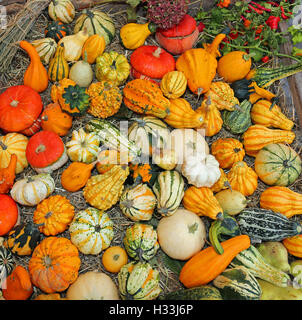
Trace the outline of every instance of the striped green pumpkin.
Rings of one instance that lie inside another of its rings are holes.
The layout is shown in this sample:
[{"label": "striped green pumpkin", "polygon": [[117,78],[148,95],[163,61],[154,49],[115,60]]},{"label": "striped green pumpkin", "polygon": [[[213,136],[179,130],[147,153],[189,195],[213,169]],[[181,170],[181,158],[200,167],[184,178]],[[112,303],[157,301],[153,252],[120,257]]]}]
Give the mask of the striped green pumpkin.
[{"label": "striped green pumpkin", "polygon": [[157,233],[152,226],[147,224],[135,223],[135,224],[127,228],[123,242],[126,250],[129,256],[135,260],[147,261],[154,257],[157,252],[159,248],[159,244],[157,238]]},{"label": "striped green pumpkin", "polygon": [[184,195],[184,180],[180,174],[175,170],[169,171],[164,171],[159,174],[153,186],[153,191],[157,198],[157,211],[163,216],[170,216],[174,214],[178,208],[181,202]]},{"label": "striped green pumpkin", "polygon": [[251,274],[245,266],[239,266],[234,268],[229,268],[216,277],[213,281],[213,285],[218,288],[221,294],[223,300],[260,300],[261,294],[261,288],[258,283],[256,278]]},{"label": "striped green pumpkin", "polygon": [[84,9],[75,24],[74,31],[75,34],[84,29],[85,28],[87,29],[89,36],[96,34],[98,34],[104,37],[106,45],[109,45],[113,39],[115,35],[115,27],[112,19],[105,13],[99,10],[95,9]]},{"label": "striped green pumpkin", "polygon": [[288,274],[282,271],[277,269],[266,262],[263,257],[257,249],[257,248],[252,245],[247,249],[242,251],[238,254],[236,256],[232,261],[229,266],[232,267],[245,266],[249,271],[251,273],[257,278],[259,278],[280,287],[287,287],[290,282],[290,278]]},{"label": "striped green pumpkin", "polygon": [[90,254],[97,255],[103,250],[109,247],[114,235],[113,223],[106,212],[103,212],[95,208],[90,207],[85,210],[81,210],[75,215],[73,220],[70,225],[69,229],[71,242],[84,254]]},{"label": "striped green pumpkin", "polygon": [[161,292],[161,289],[159,283],[159,272],[157,269],[153,269],[149,263],[145,262],[132,262],[123,266],[118,274],[118,280],[120,295],[123,300],[153,300],[157,298]]},{"label": "striped green pumpkin", "polygon": [[40,58],[42,62],[43,63],[47,65],[55,54],[57,48],[57,44],[55,40],[49,37],[47,38],[37,39],[31,42],[31,43],[35,48],[40,57]]},{"label": "striped green pumpkin", "polygon": [[14,268],[15,264],[14,260],[13,255],[10,250],[1,245],[0,246],[0,289],[2,286],[2,280],[6,278],[11,273]]}]

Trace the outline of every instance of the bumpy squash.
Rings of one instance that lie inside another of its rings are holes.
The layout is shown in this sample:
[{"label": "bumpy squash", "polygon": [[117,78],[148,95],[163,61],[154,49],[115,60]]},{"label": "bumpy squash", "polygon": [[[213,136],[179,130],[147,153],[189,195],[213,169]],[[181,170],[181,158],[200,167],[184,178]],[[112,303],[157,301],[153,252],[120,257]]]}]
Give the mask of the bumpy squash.
[{"label": "bumpy squash", "polygon": [[260,125],[252,125],[243,135],[243,143],[246,153],[251,156],[255,157],[260,150],[267,145],[274,143],[286,143],[291,144],[295,138],[295,133],[292,131],[283,130],[275,129],[270,129],[264,126]]},{"label": "bumpy squash", "polygon": [[126,106],[133,111],[139,113],[139,114],[150,115],[160,118],[165,118],[169,113],[170,103],[168,99],[163,96],[162,92],[159,87],[155,84],[148,80],[142,79],[135,79],[128,82],[125,86],[123,90],[124,97],[123,99]]},{"label": "bumpy squash", "polygon": [[212,190],[210,188],[204,187],[198,188],[194,186],[190,186],[184,193],[183,204],[186,209],[195,213],[199,216],[206,216],[212,219],[220,219],[223,215],[223,211],[219,203],[215,197]]},{"label": "bumpy squash", "polygon": [[300,156],[290,147],[284,144],[280,143],[274,143],[266,146],[261,149],[258,153],[255,159],[255,170],[257,174],[262,181],[268,185],[288,186],[294,182],[299,176],[302,170],[302,164]]},{"label": "bumpy squash", "polygon": [[64,47],[64,43],[61,43],[57,48],[56,52],[54,56],[51,60],[49,64],[48,71],[48,77],[50,81],[54,82],[59,81],[63,79],[68,77],[69,73],[69,66],[64,56],[65,49]]},{"label": "bumpy squash", "polygon": [[105,210],[110,209],[113,205],[117,203],[123,191],[124,187],[124,183],[126,179],[129,174],[129,166],[122,166],[116,165],[106,173],[93,176],[88,180],[84,189],[83,190],[83,195],[86,201],[92,206],[100,210]]},{"label": "bumpy squash", "polygon": [[172,99],[180,98],[185,92],[187,87],[187,80],[183,72],[177,71],[171,71],[167,73],[166,73],[161,80],[160,85],[160,87],[165,97]]}]

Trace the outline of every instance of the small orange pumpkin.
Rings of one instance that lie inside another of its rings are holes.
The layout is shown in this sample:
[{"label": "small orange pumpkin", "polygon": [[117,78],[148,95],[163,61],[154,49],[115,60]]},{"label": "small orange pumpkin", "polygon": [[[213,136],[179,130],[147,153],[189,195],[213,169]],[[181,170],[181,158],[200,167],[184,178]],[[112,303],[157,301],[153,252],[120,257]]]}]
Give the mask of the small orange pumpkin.
[{"label": "small orange pumpkin", "polygon": [[121,267],[128,263],[128,256],[126,250],[119,246],[113,246],[106,249],[102,257],[102,261],[104,268],[108,271],[112,273],[117,273],[120,271]]}]

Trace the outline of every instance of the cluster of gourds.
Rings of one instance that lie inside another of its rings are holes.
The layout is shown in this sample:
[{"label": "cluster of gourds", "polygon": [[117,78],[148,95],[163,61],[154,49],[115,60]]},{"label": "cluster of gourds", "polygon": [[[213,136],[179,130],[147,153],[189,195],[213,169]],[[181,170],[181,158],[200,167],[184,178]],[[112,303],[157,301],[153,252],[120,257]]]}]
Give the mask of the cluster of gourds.
[{"label": "cluster of gourds", "polygon": [[[115,35],[114,23],[108,15],[96,9],[84,10],[75,23],[74,33],[70,34],[68,25],[75,17],[75,10],[70,0],[51,1],[48,12],[52,20],[45,32],[46,38],[29,42],[21,40],[20,45],[29,55],[31,62],[24,75],[24,84],[8,88],[0,96],[0,127],[5,133],[0,139],[0,236],[4,237],[0,252],[0,280],[6,278],[2,293],[5,299],[29,299],[35,286],[44,292],[35,299],[61,299],[60,293],[66,291],[66,299],[180,299],[261,299],[277,288],[289,290],[290,272],[295,278],[295,283],[302,285],[302,260],[297,260],[289,267],[287,253],[302,259],[302,226],[290,217],[302,213],[302,195],[289,189],[301,174],[301,158],[289,145],[294,141],[293,122],[284,115],[276,103],[276,96],[265,89],[271,82],[299,71],[300,65],[272,70],[251,69],[252,59],[243,51],[233,51],[220,58],[219,46],[228,31],[221,32],[210,44],[204,44],[203,48],[193,48],[199,34],[195,20],[188,14],[178,27],[165,32],[158,30],[155,36],[160,46],[144,45],[146,38],[157,29],[149,24],[128,23],[120,29],[120,39],[125,48],[133,51],[129,59],[114,51],[104,52]],[[178,278],[186,289],[161,296],[159,272],[150,262],[160,249],[172,259],[186,261]],[[115,234],[113,221],[107,211],[116,205],[132,224],[127,228],[121,246],[111,246]],[[117,274],[118,285],[104,272],[90,271],[79,274],[81,263],[80,255],[102,255],[102,264],[107,272]],[[80,192],[89,207],[79,211],[66,197],[55,193],[56,186],[52,173],[63,167],[60,187],[71,193]],[[123,104],[135,114],[127,131],[107,120],[118,112]],[[259,208],[247,208],[248,199],[258,188],[258,178],[269,187],[261,194]],[[31,223],[20,223],[19,206],[35,207]],[[205,137],[214,137],[224,127],[235,137],[218,138],[209,146]],[[30,257],[28,269],[14,263],[13,254]],[[51,81],[51,103],[44,107],[40,94],[49,86]],[[83,120],[83,126],[73,131],[67,142],[63,142],[72,127],[74,116]],[[187,90],[196,95],[199,106],[195,108],[183,97]],[[206,225],[201,217],[207,217],[211,223],[209,234],[210,245],[204,249],[207,238]],[[29,166],[37,173],[33,176],[15,179]],[[255,158],[254,170],[243,158],[247,155]],[[159,220],[156,229],[149,223],[154,216]],[[262,246],[254,247],[253,240],[263,242]],[[70,238],[57,236],[67,230]],[[84,124],[86,111],[90,114],[88,122]],[[97,80],[93,82],[93,63]],[[214,82],[217,72],[221,79]],[[278,248],[278,255],[272,255]]]}]

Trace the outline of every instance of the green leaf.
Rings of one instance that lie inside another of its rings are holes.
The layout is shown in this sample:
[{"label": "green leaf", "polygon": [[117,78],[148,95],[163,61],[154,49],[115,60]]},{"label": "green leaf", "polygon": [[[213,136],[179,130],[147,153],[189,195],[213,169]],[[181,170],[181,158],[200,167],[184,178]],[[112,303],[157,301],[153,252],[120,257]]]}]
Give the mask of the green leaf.
[{"label": "green leaf", "polygon": [[183,261],[170,258],[170,257],[163,252],[162,251],[162,255],[161,259],[165,266],[174,273],[178,275],[179,275],[182,268],[186,262],[187,261]]}]

